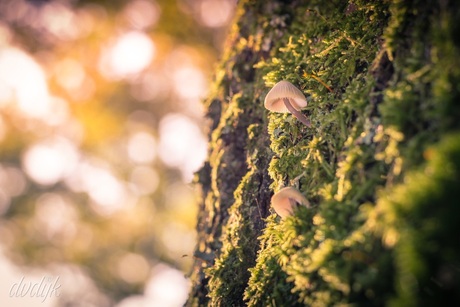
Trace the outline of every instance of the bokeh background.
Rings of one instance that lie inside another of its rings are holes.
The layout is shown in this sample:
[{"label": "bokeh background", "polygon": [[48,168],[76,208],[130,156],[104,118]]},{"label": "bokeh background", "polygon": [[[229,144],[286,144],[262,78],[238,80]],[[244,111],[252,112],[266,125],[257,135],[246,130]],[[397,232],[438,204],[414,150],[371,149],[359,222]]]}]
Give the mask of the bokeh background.
[{"label": "bokeh background", "polygon": [[[215,65],[234,14],[236,0],[120,0],[82,1],[72,0],[50,1],[0,0],[0,275],[0,300],[3,306],[92,306],[181,306],[185,301],[189,285],[186,276],[191,266],[195,241],[196,194],[191,183],[194,173],[205,160],[207,149],[202,101],[206,95]],[[23,277],[25,282],[39,282],[44,276],[60,278],[60,296],[46,299],[43,303],[37,297],[9,297],[11,286]]]}]

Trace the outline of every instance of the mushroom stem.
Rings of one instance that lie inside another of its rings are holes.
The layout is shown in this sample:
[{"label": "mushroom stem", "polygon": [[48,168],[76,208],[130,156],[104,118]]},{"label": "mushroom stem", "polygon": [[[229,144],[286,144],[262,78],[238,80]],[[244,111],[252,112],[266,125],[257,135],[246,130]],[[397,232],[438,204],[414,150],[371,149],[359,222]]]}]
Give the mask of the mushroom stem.
[{"label": "mushroom stem", "polygon": [[289,100],[290,99],[285,97],[284,99],[283,97],[283,101],[287,109],[300,121],[308,127],[311,127],[311,124],[309,120],[304,114],[294,108],[290,102]]}]

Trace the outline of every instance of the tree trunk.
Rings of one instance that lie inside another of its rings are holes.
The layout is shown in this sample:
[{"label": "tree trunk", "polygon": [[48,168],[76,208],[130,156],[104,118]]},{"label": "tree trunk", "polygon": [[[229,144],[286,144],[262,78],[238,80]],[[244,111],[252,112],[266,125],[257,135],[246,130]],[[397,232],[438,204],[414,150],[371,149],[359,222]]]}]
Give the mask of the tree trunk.
[{"label": "tree trunk", "polygon": [[[459,199],[460,169],[460,51],[459,28],[460,13],[458,1],[277,1],[247,0],[239,3],[236,22],[228,41],[212,92],[206,103],[209,126],[209,158],[196,177],[202,195],[197,224],[198,240],[191,279],[192,285],[187,306],[279,306],[314,305],[319,306],[349,304],[376,306],[391,304],[406,306],[460,304],[460,224],[456,220],[460,213]],[[308,97],[309,105],[302,112],[311,120],[311,127],[305,126],[290,114],[272,113],[264,109],[263,100],[270,87],[280,80],[290,81]],[[299,207],[292,216],[281,220],[270,207],[270,197],[286,185],[296,187],[309,201],[313,208]]]}]

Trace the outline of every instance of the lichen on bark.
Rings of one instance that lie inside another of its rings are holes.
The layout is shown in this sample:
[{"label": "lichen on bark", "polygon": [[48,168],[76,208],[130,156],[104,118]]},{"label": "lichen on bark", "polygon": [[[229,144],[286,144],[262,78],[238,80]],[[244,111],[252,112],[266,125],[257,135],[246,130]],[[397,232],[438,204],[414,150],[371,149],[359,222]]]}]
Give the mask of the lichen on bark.
[{"label": "lichen on bark", "polygon": [[[227,43],[226,52],[218,69],[213,91],[206,103],[210,125],[210,154],[207,162],[195,179],[203,191],[197,226],[198,236],[189,306],[252,306],[401,305],[428,305],[437,302],[460,302],[460,247],[454,233],[460,233],[460,227],[451,216],[459,216],[456,204],[460,191],[454,188],[460,182],[460,103],[460,41],[457,37],[460,7],[456,1],[269,1],[252,0],[239,2],[236,24]],[[308,96],[309,104],[303,111],[312,122],[312,127],[307,127],[288,114],[270,113],[263,109],[263,99],[269,88],[280,80],[288,80],[297,86]],[[285,186],[296,186],[309,200],[313,208],[299,208],[292,217],[282,220],[269,209],[270,195]]]}]

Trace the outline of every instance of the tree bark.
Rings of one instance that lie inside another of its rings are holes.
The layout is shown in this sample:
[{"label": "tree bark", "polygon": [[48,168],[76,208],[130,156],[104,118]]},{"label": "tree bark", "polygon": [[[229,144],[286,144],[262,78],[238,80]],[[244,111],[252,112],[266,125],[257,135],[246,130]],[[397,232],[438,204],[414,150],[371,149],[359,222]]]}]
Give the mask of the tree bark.
[{"label": "tree bark", "polygon": [[[413,304],[443,302],[460,302],[460,244],[453,234],[460,233],[460,226],[449,217],[458,215],[459,209],[451,199],[460,196],[456,188],[460,180],[460,107],[460,64],[458,32],[459,6],[455,1],[274,1],[250,0],[239,2],[236,22],[227,42],[226,51],[216,73],[215,87],[206,102],[209,125],[209,158],[195,178],[202,192],[197,225],[198,240],[194,256],[195,260],[191,276],[192,286],[187,306],[280,306],[353,304],[362,305]],[[280,80],[289,80],[308,96],[309,105],[303,112],[311,121],[311,127],[307,127],[288,114],[273,114],[264,109],[263,100],[270,87]],[[285,186],[295,186],[310,200],[312,208],[298,208],[292,216],[282,221],[270,208],[270,199],[273,193]],[[449,172],[441,166],[448,163]]]}]

